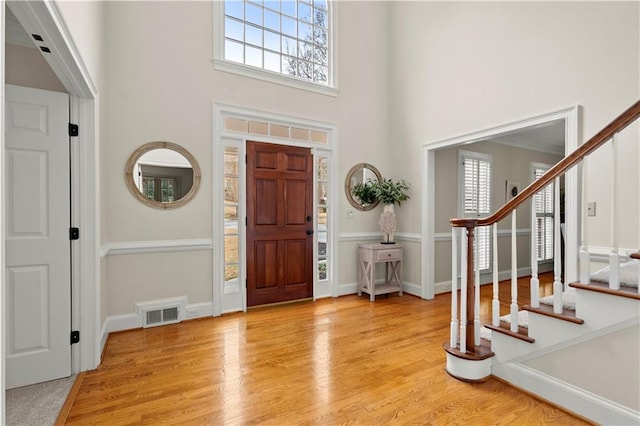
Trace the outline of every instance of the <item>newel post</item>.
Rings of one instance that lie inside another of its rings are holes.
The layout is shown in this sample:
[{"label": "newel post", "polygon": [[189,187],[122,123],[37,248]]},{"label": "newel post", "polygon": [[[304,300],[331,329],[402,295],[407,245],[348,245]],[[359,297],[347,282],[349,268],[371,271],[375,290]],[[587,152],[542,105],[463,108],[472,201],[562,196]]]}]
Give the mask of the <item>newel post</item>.
[{"label": "newel post", "polygon": [[466,226],[467,236],[467,262],[466,266],[467,270],[466,279],[467,280],[466,285],[467,292],[466,303],[467,316],[466,317],[466,326],[467,330],[466,335],[466,346],[468,351],[475,346],[475,327],[474,323],[475,313],[475,304],[474,261],[475,257],[474,244],[474,238],[475,226],[468,225]]}]

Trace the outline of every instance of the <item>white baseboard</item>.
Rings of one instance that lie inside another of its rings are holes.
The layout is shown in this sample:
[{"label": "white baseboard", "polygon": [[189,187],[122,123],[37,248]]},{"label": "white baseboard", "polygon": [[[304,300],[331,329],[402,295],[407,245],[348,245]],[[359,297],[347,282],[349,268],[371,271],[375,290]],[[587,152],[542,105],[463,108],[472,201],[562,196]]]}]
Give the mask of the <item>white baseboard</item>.
[{"label": "white baseboard", "polygon": [[202,302],[200,303],[188,304],[186,307],[186,312],[185,319],[193,319],[207,317],[213,317],[213,306],[212,302]]},{"label": "white baseboard", "polygon": [[108,333],[127,330],[138,328],[142,328],[142,322],[141,318],[138,314],[134,313],[127,314],[115,315],[107,317],[106,322],[106,329]]},{"label": "white baseboard", "polygon": [[[588,249],[590,259],[592,262],[609,263],[610,255],[612,251],[611,247],[599,246],[589,246]],[[624,248],[619,248],[617,252],[621,259],[621,261],[627,261],[629,253],[633,253],[638,251],[638,249]]]},{"label": "white baseboard", "polygon": [[[435,294],[447,293],[451,291],[451,280],[447,281],[442,281],[435,284]],[[517,276],[518,278],[531,275],[531,268],[527,266],[517,269]],[[487,273],[485,274],[481,274],[480,280],[480,284],[483,285],[492,283],[492,273]],[[543,263],[539,265],[539,273],[549,272],[549,271],[553,270],[553,263]],[[503,270],[498,273],[498,280],[501,281],[510,279],[511,275],[511,270]]]},{"label": "white baseboard", "polygon": [[[356,283],[348,283],[346,284],[340,284],[338,292],[338,296],[342,296],[346,295],[357,294],[358,284]],[[413,283],[409,283],[405,281],[403,284],[403,292],[414,295],[420,297],[422,296],[422,291],[421,286]]]},{"label": "white baseboard", "polygon": [[[101,331],[100,350],[103,351],[107,341],[109,333],[114,332],[140,328],[143,326],[141,316],[135,313],[108,316],[104,323]],[[188,320],[213,316],[213,306],[212,302],[202,302],[186,305],[186,311],[183,319]]]},{"label": "white baseboard", "polygon": [[567,383],[523,365],[514,363],[507,363],[493,366],[492,374],[519,388],[532,393],[568,410],[601,424],[632,425],[640,425],[640,413],[629,408],[603,398],[590,392]]}]

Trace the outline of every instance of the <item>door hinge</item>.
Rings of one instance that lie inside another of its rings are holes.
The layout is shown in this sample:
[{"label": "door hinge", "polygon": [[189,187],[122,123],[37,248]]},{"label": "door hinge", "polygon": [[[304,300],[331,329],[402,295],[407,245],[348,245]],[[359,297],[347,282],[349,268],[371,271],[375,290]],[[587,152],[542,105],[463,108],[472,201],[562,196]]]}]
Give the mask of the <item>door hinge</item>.
[{"label": "door hinge", "polygon": [[79,128],[77,124],[75,124],[69,123],[69,128],[68,126],[69,132],[69,136],[72,137],[77,137],[79,134]]},{"label": "door hinge", "polygon": [[80,332],[76,330],[77,331],[71,331],[70,336],[70,344],[72,345],[80,342]]},{"label": "door hinge", "polygon": [[75,227],[70,227],[69,230],[69,239],[72,240],[78,240],[79,238],[79,228]]}]

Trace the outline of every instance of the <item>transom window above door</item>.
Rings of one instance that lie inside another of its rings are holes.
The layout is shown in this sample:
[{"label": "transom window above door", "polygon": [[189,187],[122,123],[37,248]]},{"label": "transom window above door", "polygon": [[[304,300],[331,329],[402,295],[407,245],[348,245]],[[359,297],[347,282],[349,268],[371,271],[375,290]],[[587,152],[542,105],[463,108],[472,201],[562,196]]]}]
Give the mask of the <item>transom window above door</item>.
[{"label": "transom window above door", "polygon": [[329,89],[334,87],[332,52],[332,33],[331,5],[328,0],[305,0],[271,1],[249,0],[226,0],[219,3],[219,26],[222,32],[216,55],[216,66],[229,71],[225,64],[252,74],[257,77],[269,80],[280,77],[277,82],[296,86],[295,82],[323,87]]}]

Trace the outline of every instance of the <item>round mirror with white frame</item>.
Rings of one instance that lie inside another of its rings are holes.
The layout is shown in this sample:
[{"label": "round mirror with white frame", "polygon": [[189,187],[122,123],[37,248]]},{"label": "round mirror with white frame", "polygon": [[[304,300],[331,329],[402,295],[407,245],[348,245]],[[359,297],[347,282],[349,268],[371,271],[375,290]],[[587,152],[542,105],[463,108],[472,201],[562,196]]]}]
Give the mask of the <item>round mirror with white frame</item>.
[{"label": "round mirror with white frame", "polygon": [[125,179],[130,192],[139,200],[149,206],[160,209],[170,209],[182,206],[194,197],[200,184],[201,174],[199,166],[194,156],[184,148],[174,143],[168,142],[151,142],[143,145],[131,154],[125,169]]}]

